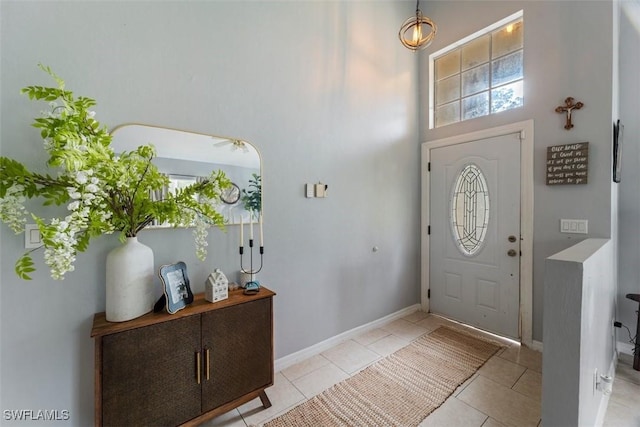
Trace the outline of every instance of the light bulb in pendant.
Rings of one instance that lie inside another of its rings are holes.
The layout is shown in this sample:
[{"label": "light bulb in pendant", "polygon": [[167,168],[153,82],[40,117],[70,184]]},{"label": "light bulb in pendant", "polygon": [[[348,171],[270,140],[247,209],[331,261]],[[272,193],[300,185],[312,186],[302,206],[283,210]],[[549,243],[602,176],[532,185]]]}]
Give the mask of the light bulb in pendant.
[{"label": "light bulb in pendant", "polygon": [[419,23],[415,25],[413,31],[413,42],[416,47],[420,41],[422,37],[422,29],[420,24]]}]

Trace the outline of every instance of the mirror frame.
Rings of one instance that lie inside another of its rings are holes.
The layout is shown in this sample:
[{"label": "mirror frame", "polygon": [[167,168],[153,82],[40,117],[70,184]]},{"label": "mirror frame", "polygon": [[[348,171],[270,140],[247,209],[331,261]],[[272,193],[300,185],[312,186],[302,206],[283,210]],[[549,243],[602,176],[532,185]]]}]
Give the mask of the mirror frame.
[{"label": "mirror frame", "polygon": [[[142,145],[152,145],[157,149],[156,158],[173,158],[163,156],[157,145],[151,140],[146,142],[142,139],[138,142],[122,149],[116,149],[117,141],[117,132],[128,127],[134,127],[147,128],[159,132],[164,131],[188,134],[194,137],[212,138],[233,144],[245,144],[252,148],[257,155],[259,163],[259,174],[261,182],[261,209],[259,214],[262,215],[264,222],[264,168],[262,155],[255,145],[243,139],[191,131],[168,127],[135,122],[129,122],[118,125],[108,132],[112,136],[111,147],[115,153],[122,151],[131,151]],[[219,207],[223,209],[222,214],[226,217],[225,226],[240,225],[241,221],[236,221],[237,212],[232,211],[241,203],[242,195],[235,204],[228,204],[221,200]],[[242,220],[245,224],[249,222],[249,213],[242,205],[241,214]],[[148,228],[162,229],[166,227],[156,225]],[[184,158],[178,160],[191,161],[199,161],[196,159]],[[232,180],[232,183],[242,189],[238,183]],[[185,175],[176,173],[168,173],[168,175]],[[253,174],[250,174],[249,179],[253,179]],[[228,211],[224,212],[224,209],[228,207]],[[254,214],[254,221],[258,220]]]}]

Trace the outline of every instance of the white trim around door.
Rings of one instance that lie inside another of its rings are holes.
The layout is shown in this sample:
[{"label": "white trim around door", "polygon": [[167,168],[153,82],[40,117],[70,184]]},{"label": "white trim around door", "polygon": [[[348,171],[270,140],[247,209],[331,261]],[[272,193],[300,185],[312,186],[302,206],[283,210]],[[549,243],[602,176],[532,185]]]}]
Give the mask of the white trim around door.
[{"label": "white trim around door", "polygon": [[533,346],[532,331],[533,243],[533,167],[534,145],[534,120],[528,120],[520,122],[427,142],[422,143],[422,168],[421,175],[422,179],[421,216],[422,225],[421,230],[421,304],[424,311],[429,312],[429,306],[429,238],[427,231],[430,223],[429,212],[429,178],[428,167],[430,160],[430,151],[436,148],[506,135],[520,132],[521,139],[521,246],[520,271],[520,332],[521,342],[529,347]]}]

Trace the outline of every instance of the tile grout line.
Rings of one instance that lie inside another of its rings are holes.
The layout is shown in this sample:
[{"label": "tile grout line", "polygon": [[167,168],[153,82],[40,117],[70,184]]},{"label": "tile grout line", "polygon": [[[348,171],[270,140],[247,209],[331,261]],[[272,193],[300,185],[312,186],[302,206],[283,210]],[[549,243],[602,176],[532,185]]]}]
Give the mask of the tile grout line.
[{"label": "tile grout line", "polygon": [[250,426],[247,422],[243,416],[243,420],[247,426],[248,427],[250,427],[254,425],[263,425],[268,422],[284,414],[292,409],[297,406],[309,400],[309,399],[305,397],[305,398],[287,407],[273,415],[273,416],[266,418],[263,420],[253,424]]},{"label": "tile grout line", "polygon": [[469,385],[475,381],[480,375],[478,371],[480,370],[478,369],[477,371],[462,384],[457,388],[463,387],[463,388],[458,391],[457,389],[456,389],[452,395],[456,398],[469,387]]},{"label": "tile grout line", "polygon": [[[321,353],[320,353],[316,355],[319,356],[326,360],[327,363],[323,364],[312,370],[294,379],[290,379],[284,372],[283,370],[276,372],[275,374],[281,373],[289,382],[293,383],[293,382],[305,377],[330,364],[334,363],[326,357]],[[311,358],[308,358],[298,364],[303,363]]]},{"label": "tile grout line", "polygon": [[[510,388],[515,391],[517,392],[517,390],[514,390],[514,388],[519,381],[525,374],[529,369],[530,368],[525,367],[525,369],[516,380]],[[520,366],[522,365],[517,365]]]}]

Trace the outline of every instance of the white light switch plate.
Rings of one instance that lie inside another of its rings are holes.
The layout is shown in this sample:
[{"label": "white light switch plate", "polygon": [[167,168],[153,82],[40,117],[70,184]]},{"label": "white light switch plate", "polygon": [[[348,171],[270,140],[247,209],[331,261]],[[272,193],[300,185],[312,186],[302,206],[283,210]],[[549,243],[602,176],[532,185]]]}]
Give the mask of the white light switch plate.
[{"label": "white light switch plate", "polygon": [[25,224],[25,249],[37,248],[42,245],[41,236],[38,228],[36,224]]},{"label": "white light switch plate", "polygon": [[306,197],[309,198],[314,198],[314,184],[306,184]]},{"label": "white light switch plate", "polygon": [[588,220],[580,219],[560,219],[560,232],[565,233],[588,234]]}]

